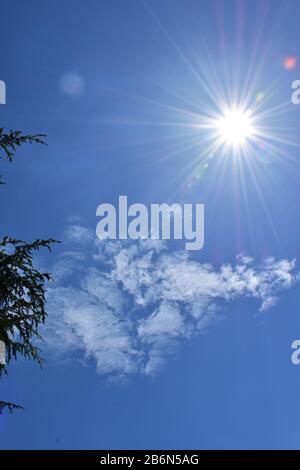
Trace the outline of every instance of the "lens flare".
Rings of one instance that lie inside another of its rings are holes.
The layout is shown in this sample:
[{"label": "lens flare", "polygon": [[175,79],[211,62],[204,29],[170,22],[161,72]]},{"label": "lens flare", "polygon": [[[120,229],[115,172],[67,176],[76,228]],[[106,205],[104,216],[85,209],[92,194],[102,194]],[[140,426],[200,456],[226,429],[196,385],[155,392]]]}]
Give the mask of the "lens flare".
[{"label": "lens flare", "polygon": [[289,56],[285,58],[283,62],[284,68],[287,70],[291,70],[295,69],[295,68],[297,64],[297,58],[294,56]]}]

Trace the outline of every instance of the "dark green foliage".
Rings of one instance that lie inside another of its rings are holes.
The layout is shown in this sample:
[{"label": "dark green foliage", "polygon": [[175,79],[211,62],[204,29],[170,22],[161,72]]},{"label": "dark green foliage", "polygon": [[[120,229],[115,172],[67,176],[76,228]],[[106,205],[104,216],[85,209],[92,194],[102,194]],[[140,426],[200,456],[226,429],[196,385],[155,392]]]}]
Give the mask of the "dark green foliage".
[{"label": "dark green foliage", "polygon": [[15,404],[10,402],[0,401],[0,414],[2,414],[4,409],[6,408],[7,409],[12,413],[14,410],[19,409],[25,409],[22,406],[18,405]]},{"label": "dark green foliage", "polygon": [[[10,130],[9,132],[5,132],[4,128],[0,128],[0,158],[6,158],[10,161],[12,161],[15,155],[18,146],[22,145],[24,143],[37,143],[47,145],[43,139],[46,136],[42,134],[32,135],[25,135],[20,131],[14,131]],[[2,180],[0,175],[0,184],[4,184]]]},{"label": "dark green foliage", "polygon": [[[4,236],[0,241],[0,339],[5,345],[6,365],[0,365],[0,378],[3,373],[7,373],[7,367],[12,359],[16,360],[19,355],[37,362],[41,365],[43,361],[39,348],[33,344],[33,339],[42,339],[38,330],[40,325],[44,324],[47,314],[45,308],[45,283],[51,279],[50,273],[41,272],[34,267],[33,260],[34,253],[41,248],[50,249],[55,240],[37,240],[31,243],[27,243]],[[16,147],[26,142],[32,143],[34,142],[44,144],[42,135],[24,135],[18,131],[11,131],[4,134],[4,129],[0,127],[0,157],[6,157],[11,161],[14,156]],[[0,401],[0,415],[5,408],[11,412],[22,407],[13,403]]]}]

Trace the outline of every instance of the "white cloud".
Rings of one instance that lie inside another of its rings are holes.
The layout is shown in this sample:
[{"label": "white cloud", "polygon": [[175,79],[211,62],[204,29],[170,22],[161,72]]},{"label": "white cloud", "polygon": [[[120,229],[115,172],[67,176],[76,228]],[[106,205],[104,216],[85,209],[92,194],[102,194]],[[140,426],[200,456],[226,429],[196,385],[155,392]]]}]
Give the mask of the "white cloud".
[{"label": "white cloud", "polygon": [[259,300],[259,311],[265,311],[277,302],[280,292],[292,286],[299,279],[295,271],[295,261],[267,259],[257,266],[252,258],[239,255],[235,265],[223,264],[219,269],[193,260],[187,252],[168,252],[163,242],[157,241],[126,242],[94,241],[90,230],[77,222],[71,225],[67,232],[69,241],[76,249],[71,246],[58,260],[53,271],[58,273],[57,285],[48,289],[48,304],[49,318],[46,338],[49,345],[57,351],[66,353],[77,352],[95,361],[98,373],[112,376],[125,377],[135,374],[155,374],[176,350],[183,339],[192,338],[222,317],[225,304],[235,299],[251,297]]},{"label": "white cloud", "polygon": [[66,231],[66,237],[67,241],[71,242],[82,243],[89,243],[93,241],[93,233],[91,230],[80,223],[73,223],[68,226],[68,228]]}]

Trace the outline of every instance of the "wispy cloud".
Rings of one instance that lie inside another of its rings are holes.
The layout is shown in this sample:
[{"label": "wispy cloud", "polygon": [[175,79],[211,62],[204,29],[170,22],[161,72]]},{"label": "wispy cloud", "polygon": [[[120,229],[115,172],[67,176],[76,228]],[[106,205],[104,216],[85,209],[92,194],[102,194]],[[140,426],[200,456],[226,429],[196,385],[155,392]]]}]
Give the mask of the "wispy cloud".
[{"label": "wispy cloud", "polygon": [[80,223],[80,220],[75,220],[75,218],[72,218],[73,222],[68,227],[65,234],[67,242],[68,241],[80,243],[87,243],[93,240],[93,235],[91,230]]},{"label": "wispy cloud", "polygon": [[68,247],[55,263],[54,272],[57,276],[56,285],[49,288],[48,297],[49,323],[46,335],[47,343],[57,351],[68,353],[78,351],[85,357],[95,361],[98,373],[112,376],[125,377],[134,374],[155,374],[176,350],[183,339],[194,337],[223,316],[222,312],[228,303],[238,298],[253,298],[258,300],[258,308],[262,312],[275,305],[281,292],[291,287],[298,279],[295,269],[295,261],[266,259],[258,266],[251,257],[238,256],[235,266],[224,264],[218,268],[193,260],[187,252],[169,252],[164,242],[147,240],[139,242],[99,241],[94,238],[89,230],[78,222],[70,226],[67,232]]}]

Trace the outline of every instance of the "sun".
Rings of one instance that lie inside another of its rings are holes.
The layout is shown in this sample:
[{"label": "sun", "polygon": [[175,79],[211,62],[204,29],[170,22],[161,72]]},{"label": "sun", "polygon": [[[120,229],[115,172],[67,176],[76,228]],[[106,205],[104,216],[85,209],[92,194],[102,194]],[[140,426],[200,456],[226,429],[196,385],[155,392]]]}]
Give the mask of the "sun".
[{"label": "sun", "polygon": [[229,109],[217,120],[216,124],[218,135],[222,142],[229,146],[236,147],[240,147],[244,145],[250,138],[254,136],[255,132],[250,110],[245,111],[241,109]]}]

